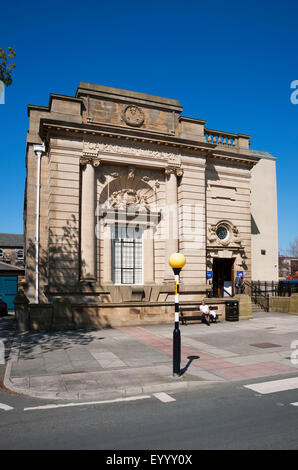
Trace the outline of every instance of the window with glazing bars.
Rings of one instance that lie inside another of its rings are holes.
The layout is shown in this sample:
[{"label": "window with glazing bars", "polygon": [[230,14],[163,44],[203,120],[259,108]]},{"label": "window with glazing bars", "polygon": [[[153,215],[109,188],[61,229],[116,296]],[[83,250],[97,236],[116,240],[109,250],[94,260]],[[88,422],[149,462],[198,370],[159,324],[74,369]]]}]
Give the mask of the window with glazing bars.
[{"label": "window with glazing bars", "polygon": [[129,226],[115,226],[113,232],[113,279],[115,284],[142,284],[143,280],[143,251],[142,228],[128,225]]}]

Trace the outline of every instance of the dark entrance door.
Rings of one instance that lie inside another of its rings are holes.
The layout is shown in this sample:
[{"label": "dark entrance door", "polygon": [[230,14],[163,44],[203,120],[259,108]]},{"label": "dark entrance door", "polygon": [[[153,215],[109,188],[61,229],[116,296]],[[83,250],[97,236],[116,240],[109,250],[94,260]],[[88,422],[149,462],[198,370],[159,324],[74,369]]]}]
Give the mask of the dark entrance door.
[{"label": "dark entrance door", "polygon": [[214,295],[221,297],[231,297],[234,293],[234,273],[233,271],[234,259],[228,258],[227,259],[223,258],[215,259],[213,261],[213,285]]}]

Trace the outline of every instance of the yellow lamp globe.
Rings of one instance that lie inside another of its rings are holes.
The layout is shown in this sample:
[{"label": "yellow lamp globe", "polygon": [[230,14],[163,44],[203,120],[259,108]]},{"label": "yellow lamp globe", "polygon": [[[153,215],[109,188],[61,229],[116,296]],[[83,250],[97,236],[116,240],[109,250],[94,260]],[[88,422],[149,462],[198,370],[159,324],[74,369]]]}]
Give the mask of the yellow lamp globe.
[{"label": "yellow lamp globe", "polygon": [[185,256],[181,253],[173,253],[170,257],[169,259],[169,263],[172,268],[175,269],[179,269],[183,268],[186,262]]}]

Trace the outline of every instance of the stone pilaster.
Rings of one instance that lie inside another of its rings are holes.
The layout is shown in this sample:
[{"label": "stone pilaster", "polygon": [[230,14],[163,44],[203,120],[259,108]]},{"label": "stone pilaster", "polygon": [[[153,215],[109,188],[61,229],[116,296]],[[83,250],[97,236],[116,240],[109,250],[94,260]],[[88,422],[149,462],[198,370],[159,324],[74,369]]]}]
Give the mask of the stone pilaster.
[{"label": "stone pilaster", "polygon": [[150,285],[154,284],[154,236],[153,229],[152,227],[148,227],[145,231],[143,240],[144,246],[144,263],[143,261],[144,269],[144,284]]},{"label": "stone pilaster", "polygon": [[95,254],[96,251],[95,228],[95,167],[99,166],[100,160],[96,158],[84,157],[80,161],[82,168],[82,178],[81,211],[81,280],[90,281],[96,281],[96,265],[95,261],[96,257]]},{"label": "stone pilaster", "polygon": [[108,285],[113,284],[112,275],[112,230],[111,225],[107,224],[104,229],[104,235],[103,233],[104,239],[104,244],[103,242],[104,247],[104,251],[103,255],[104,261],[103,282],[103,284],[104,284]]},{"label": "stone pilaster", "polygon": [[167,223],[166,232],[167,235],[166,239],[165,260],[165,276],[164,278],[165,282],[171,282],[173,279],[173,275],[171,267],[169,265],[168,261],[171,254],[179,251],[179,242],[178,219],[178,205],[177,182],[177,177],[182,175],[183,171],[179,168],[168,167],[165,171],[166,179],[166,225]]}]

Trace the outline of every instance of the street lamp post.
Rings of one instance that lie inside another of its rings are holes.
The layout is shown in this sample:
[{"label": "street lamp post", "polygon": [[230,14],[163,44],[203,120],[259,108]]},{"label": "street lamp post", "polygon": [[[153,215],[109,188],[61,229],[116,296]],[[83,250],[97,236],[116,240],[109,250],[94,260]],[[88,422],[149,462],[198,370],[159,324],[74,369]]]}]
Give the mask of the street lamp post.
[{"label": "street lamp post", "polygon": [[175,325],[173,333],[173,377],[180,377],[181,346],[181,342],[179,324],[179,275],[181,270],[185,264],[186,260],[183,254],[179,253],[173,253],[169,259],[169,263],[172,268],[174,272],[175,278]]}]

